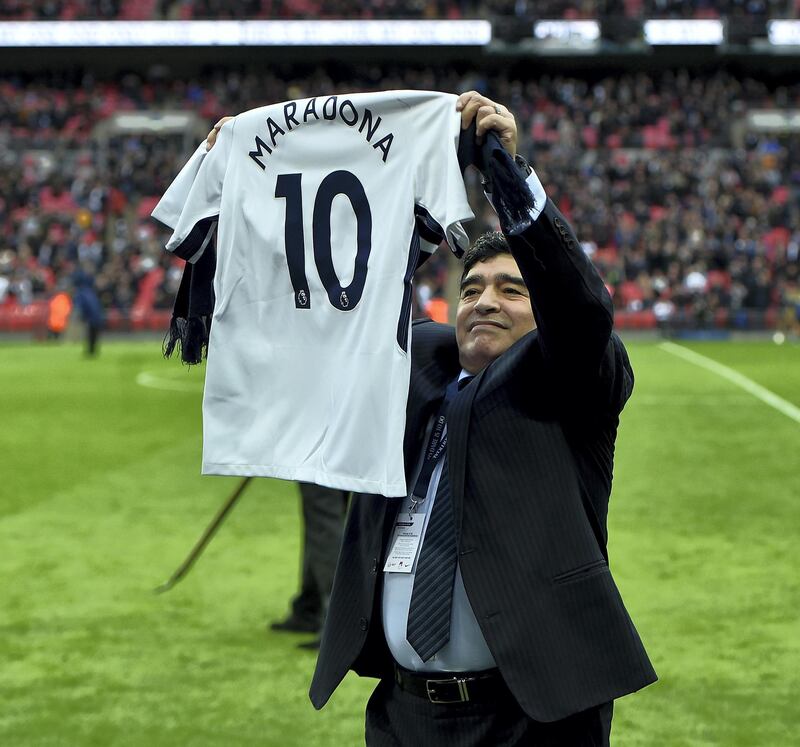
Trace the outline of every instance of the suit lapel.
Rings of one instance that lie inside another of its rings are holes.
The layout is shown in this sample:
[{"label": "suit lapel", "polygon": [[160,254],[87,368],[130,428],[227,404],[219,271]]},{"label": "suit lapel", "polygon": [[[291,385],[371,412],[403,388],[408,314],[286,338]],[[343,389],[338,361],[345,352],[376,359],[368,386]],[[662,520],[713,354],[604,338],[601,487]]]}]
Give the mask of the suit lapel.
[{"label": "suit lapel", "polygon": [[406,480],[410,483],[413,470],[418,461],[426,427],[442,402],[446,387],[458,374],[460,368],[454,328],[427,321],[414,324],[412,335],[412,361],[404,440],[404,453]]},{"label": "suit lapel", "polygon": [[409,404],[406,415],[406,424],[404,440],[404,458],[405,470],[408,492],[413,486],[412,481],[414,468],[419,459],[421,447],[427,425],[433,415],[438,409],[444,396],[444,387],[436,394],[427,391],[425,398],[418,394],[414,397],[409,397]]},{"label": "suit lapel", "polygon": [[486,369],[483,369],[465,389],[458,393],[448,407],[447,421],[448,435],[448,452],[449,476],[457,539],[460,538],[463,506],[468,433],[473,401],[484,377]]}]

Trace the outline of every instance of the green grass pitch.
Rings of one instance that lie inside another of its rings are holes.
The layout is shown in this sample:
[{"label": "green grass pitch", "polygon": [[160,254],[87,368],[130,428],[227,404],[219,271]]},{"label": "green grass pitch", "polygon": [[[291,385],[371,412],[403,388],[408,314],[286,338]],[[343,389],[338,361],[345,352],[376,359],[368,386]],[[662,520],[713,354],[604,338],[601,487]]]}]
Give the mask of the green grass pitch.
[{"label": "green grass pitch", "polygon": [[[161,360],[158,342],[107,342],[96,360],[85,359],[78,345],[11,343],[0,346],[0,585],[0,744],[11,747],[108,745],[138,747],[363,745],[363,708],[373,683],[350,675],[323,712],[315,713],[306,696],[315,654],[295,649],[305,637],[271,633],[265,623],[283,616],[298,580],[299,508],[294,485],[257,479],[188,578],[166,595],[151,593],[177,566],[238,480],[199,476],[201,371]],[[704,745],[788,747],[799,744],[800,602],[800,423],[717,374],[683,359],[654,342],[628,344],[637,376],[636,393],[623,414],[609,524],[611,567],[661,678],[658,684],[617,703],[612,737],[614,745],[688,747]],[[686,346],[743,374],[797,408],[800,404],[800,345],[693,343]]]}]

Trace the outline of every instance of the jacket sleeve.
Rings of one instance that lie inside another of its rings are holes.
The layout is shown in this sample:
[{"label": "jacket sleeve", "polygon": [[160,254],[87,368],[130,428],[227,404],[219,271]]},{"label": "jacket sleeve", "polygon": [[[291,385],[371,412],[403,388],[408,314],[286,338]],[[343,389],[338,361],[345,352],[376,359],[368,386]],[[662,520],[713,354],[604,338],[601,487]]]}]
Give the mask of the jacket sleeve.
[{"label": "jacket sleeve", "polygon": [[508,242],[529,290],[538,333],[533,354],[541,357],[556,391],[562,393],[564,405],[611,415],[618,414],[632,391],[633,373],[622,342],[613,333],[613,309],[610,296],[600,276],[582,249],[572,228],[552,201],[547,197],[543,208],[527,229],[517,235],[507,235]]}]

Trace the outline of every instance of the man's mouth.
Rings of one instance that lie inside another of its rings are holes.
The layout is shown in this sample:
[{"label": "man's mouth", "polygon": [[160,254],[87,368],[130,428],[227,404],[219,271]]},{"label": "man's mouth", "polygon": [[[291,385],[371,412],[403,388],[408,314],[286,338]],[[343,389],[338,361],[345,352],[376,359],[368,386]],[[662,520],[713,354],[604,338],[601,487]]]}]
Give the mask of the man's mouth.
[{"label": "man's mouth", "polygon": [[474,322],[470,325],[470,331],[481,328],[492,328],[505,329],[504,325],[497,321],[493,320],[486,319],[484,320],[478,320]]}]

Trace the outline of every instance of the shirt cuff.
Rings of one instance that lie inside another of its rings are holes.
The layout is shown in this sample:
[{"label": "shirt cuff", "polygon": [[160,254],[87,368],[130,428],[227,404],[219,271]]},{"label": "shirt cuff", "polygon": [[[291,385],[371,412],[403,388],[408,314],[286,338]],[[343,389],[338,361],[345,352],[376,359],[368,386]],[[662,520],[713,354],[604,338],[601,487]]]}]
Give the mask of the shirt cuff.
[{"label": "shirt cuff", "polygon": [[543,210],[547,199],[544,188],[534,170],[531,167],[531,171],[526,181],[534,199],[534,208],[530,211],[532,223],[536,221]]}]

